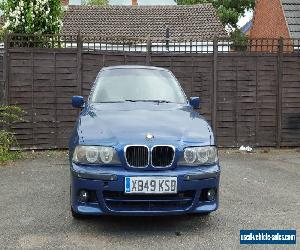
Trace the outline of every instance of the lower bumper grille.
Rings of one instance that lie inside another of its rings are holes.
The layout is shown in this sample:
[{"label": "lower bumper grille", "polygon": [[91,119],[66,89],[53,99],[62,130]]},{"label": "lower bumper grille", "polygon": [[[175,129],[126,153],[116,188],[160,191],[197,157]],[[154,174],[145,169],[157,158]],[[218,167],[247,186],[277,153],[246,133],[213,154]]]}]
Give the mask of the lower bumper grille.
[{"label": "lower bumper grille", "polygon": [[117,211],[173,211],[178,210],[183,211],[189,208],[192,204],[194,199],[195,193],[194,191],[187,191],[172,195],[168,194],[169,195],[127,195],[122,192],[108,191],[104,191],[103,195],[106,205],[110,210]]}]

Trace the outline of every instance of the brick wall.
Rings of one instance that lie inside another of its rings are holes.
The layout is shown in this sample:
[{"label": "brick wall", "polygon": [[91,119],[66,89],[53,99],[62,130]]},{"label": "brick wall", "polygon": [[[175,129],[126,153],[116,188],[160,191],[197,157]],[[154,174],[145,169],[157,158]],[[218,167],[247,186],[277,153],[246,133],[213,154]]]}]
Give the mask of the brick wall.
[{"label": "brick wall", "polygon": [[279,38],[281,37],[286,38],[290,38],[288,27],[285,18],[281,3],[281,0],[256,0],[256,4],[253,23],[253,26],[250,33],[250,38]]}]

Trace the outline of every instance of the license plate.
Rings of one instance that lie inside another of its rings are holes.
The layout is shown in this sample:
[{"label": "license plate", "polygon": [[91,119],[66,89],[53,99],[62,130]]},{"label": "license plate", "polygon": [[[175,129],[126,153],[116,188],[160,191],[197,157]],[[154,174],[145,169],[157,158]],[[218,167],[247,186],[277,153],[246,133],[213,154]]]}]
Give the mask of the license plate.
[{"label": "license plate", "polygon": [[173,193],[177,193],[177,177],[125,177],[125,193],[133,193],[138,194],[136,193],[147,194],[156,194]]}]

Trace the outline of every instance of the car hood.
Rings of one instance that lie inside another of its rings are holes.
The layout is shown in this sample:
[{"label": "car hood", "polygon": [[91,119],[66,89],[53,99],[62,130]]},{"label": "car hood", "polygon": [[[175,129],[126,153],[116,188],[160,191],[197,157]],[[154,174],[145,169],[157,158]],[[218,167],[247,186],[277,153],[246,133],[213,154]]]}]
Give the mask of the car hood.
[{"label": "car hood", "polygon": [[[196,112],[188,105],[183,105],[167,103],[160,104],[156,103],[109,103],[104,104],[96,104],[90,105],[82,111],[79,119],[77,129],[79,144],[100,145],[114,145],[143,144],[147,143],[162,144],[173,144],[180,143],[185,144],[214,145],[214,138],[210,127],[205,119]],[[151,133],[154,137],[150,142],[146,140],[146,133]]]}]

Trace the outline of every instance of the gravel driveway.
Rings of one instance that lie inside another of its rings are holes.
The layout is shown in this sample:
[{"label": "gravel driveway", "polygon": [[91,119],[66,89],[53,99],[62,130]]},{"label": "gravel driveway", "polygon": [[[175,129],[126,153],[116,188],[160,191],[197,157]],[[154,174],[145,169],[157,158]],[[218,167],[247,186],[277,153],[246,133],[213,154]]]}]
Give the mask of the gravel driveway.
[{"label": "gravel driveway", "polygon": [[[20,161],[8,166],[0,166],[0,248],[64,248],[133,249],[163,249],[169,248],[176,249],[198,249],[202,248],[213,249],[233,249],[240,248],[239,241],[239,229],[285,229],[296,228],[299,236],[300,220],[300,154],[299,150],[272,150],[268,152],[260,151],[252,154],[243,154],[236,151],[221,151],[220,157],[222,166],[220,198],[220,209],[216,212],[207,217],[192,215],[169,217],[111,217],[89,218],[85,220],[73,220],[69,211],[69,172],[66,151],[56,151],[36,153],[28,159]],[[242,248],[249,249],[249,245]],[[257,245],[256,249],[263,249]],[[274,249],[273,245],[268,249]],[[282,245],[277,249],[283,249]],[[290,248],[295,250],[296,246]]]}]

